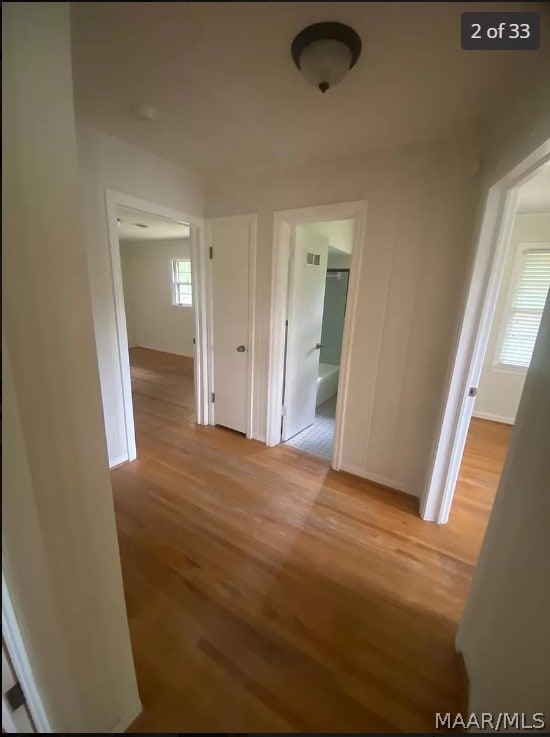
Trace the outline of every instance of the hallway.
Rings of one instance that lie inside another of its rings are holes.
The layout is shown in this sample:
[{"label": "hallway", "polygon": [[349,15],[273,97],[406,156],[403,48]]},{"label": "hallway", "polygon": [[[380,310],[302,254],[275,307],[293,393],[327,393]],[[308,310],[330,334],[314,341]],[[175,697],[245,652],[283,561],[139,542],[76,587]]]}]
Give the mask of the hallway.
[{"label": "hallway", "polygon": [[510,428],[480,421],[473,422],[451,520],[447,527],[426,523],[417,517],[417,500],[344,473],[332,472],[329,463],[282,444],[272,449],[228,430],[193,425],[192,368],[189,359],[133,348],[131,356],[138,459],[112,471],[120,551],[134,657],[144,712],[134,726],[134,731],[433,731],[435,712],[458,711],[462,706],[462,682],[454,648],[454,637],[484,533]]}]

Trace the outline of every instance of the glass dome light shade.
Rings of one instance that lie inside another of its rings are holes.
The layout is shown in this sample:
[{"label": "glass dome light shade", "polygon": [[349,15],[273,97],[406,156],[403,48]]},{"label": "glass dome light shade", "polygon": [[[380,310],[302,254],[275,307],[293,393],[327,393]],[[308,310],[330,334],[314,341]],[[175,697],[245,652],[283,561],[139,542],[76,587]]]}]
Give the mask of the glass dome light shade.
[{"label": "glass dome light shade", "polygon": [[352,54],[350,49],[345,43],[332,39],[322,39],[308,44],[303,50],[299,59],[299,66],[300,70],[308,82],[323,92],[343,80],[352,65]]}]

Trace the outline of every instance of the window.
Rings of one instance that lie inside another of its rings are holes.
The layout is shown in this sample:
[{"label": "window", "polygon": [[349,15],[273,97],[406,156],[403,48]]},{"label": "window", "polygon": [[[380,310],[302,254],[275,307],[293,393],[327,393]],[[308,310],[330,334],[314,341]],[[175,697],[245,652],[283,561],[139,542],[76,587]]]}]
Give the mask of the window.
[{"label": "window", "polygon": [[512,280],[512,286],[497,352],[497,363],[502,366],[525,369],[529,367],[533,350],[550,284],[550,244],[526,244],[519,249]]},{"label": "window", "polygon": [[190,259],[186,259],[172,259],[173,303],[174,305],[183,306],[192,306],[192,290],[191,267]]}]

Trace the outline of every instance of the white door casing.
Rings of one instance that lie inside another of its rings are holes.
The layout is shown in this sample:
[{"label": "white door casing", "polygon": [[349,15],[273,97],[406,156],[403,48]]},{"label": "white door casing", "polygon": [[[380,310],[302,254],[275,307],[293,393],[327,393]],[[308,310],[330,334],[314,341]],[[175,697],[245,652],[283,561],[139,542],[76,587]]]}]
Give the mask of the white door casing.
[{"label": "white door casing", "polygon": [[2,728],[5,733],[31,733],[35,731],[28,714],[26,704],[21,705],[13,711],[12,711],[6,695],[9,690],[16,685],[17,680],[7,654],[4,642],[2,645]]},{"label": "white door casing", "polygon": [[283,428],[282,437],[284,442],[315,422],[315,414],[325,288],[328,253],[328,240],[325,236],[309,231],[302,225],[296,225],[294,232],[289,281],[288,319]]},{"label": "white door casing", "polygon": [[216,424],[245,433],[248,438],[252,436],[253,364],[254,356],[254,300],[256,215],[238,215],[207,220],[207,240],[212,250],[210,287],[211,309],[212,361],[211,383],[214,397],[210,419],[211,424]]}]

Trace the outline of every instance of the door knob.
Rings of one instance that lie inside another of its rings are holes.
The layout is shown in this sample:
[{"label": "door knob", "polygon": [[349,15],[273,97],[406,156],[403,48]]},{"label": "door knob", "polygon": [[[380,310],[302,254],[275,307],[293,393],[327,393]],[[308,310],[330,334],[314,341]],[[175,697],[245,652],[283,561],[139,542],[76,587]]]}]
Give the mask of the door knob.
[{"label": "door knob", "polygon": [[325,346],[323,344],[318,342],[316,345],[316,349],[320,350],[321,348]]},{"label": "door knob", "polygon": [[246,349],[244,345],[240,345],[235,349],[239,352],[245,352]]}]

